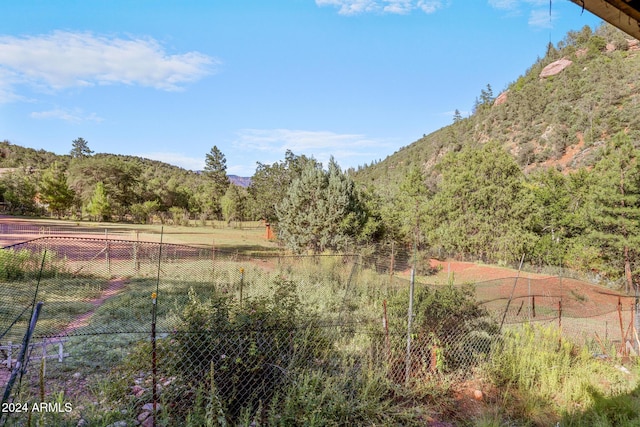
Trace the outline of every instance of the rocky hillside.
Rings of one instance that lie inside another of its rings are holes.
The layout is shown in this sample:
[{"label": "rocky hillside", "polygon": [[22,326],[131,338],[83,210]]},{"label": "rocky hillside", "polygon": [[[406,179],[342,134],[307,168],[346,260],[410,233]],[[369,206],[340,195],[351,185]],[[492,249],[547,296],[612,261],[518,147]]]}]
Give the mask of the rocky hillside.
[{"label": "rocky hillside", "polygon": [[607,23],[593,31],[587,26],[580,31],[568,33],[556,46],[549,44],[545,57],[540,59],[497,96],[493,96],[490,86],[483,90],[470,117],[455,116],[451,125],[423,137],[376,164],[356,171],[356,180],[366,184],[372,184],[386,192],[395,192],[397,185],[412,167],[417,166],[428,173],[443,155],[450,151],[457,151],[467,145],[497,141],[511,153],[525,171],[552,165],[566,171],[592,164],[596,146],[600,146],[619,131],[623,130],[630,134],[633,141],[640,142],[640,48],[637,40],[630,40],[627,36]]}]

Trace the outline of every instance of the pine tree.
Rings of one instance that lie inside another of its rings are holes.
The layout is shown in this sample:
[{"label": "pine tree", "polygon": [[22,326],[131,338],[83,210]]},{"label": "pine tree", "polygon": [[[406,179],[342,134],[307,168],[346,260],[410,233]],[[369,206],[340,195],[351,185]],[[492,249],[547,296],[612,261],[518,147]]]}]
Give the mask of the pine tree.
[{"label": "pine tree", "polygon": [[215,215],[219,216],[221,210],[220,201],[226,192],[230,182],[226,172],[227,168],[226,163],[226,159],[223,153],[214,145],[210,151],[206,156],[205,162],[204,175],[208,178],[209,190],[211,198],[210,201],[210,208]]},{"label": "pine tree", "polygon": [[94,153],[89,147],[87,141],[80,137],[72,141],[72,149],[70,152],[71,157],[76,158],[82,158],[90,156]]},{"label": "pine tree", "polygon": [[93,195],[87,207],[87,212],[93,217],[98,220],[109,220],[111,213],[111,205],[104,186],[103,182],[97,182]]},{"label": "pine tree", "polygon": [[323,170],[319,164],[307,163],[300,177],[293,181],[287,192],[286,196],[276,208],[279,237],[287,247],[299,253],[309,250],[315,253],[321,253],[327,250],[335,250],[344,249],[358,234],[365,220],[364,210],[358,200],[354,183],[348,175],[344,174],[332,157],[327,171]]},{"label": "pine tree", "polygon": [[221,200],[221,206],[224,219],[225,219],[229,225],[232,221],[242,221],[245,219],[246,203],[246,193],[242,188],[234,184],[230,184],[225,194]]},{"label": "pine tree", "polygon": [[436,194],[429,200],[427,208],[431,229],[427,230],[433,246],[440,246],[450,255],[472,255],[487,261],[505,261],[510,262],[519,259],[526,247],[532,243],[534,236],[526,229],[524,221],[528,214],[522,184],[523,176],[514,158],[497,143],[491,142],[479,147],[468,147],[459,152],[452,152],[445,156],[437,167],[441,174],[441,180]]},{"label": "pine tree", "polygon": [[67,182],[67,178],[64,170],[63,170],[56,161],[52,166],[47,169],[43,174],[40,181],[40,199],[48,205],[48,209],[53,212],[60,218],[63,212],[70,208],[73,204],[75,195],[74,191],[70,188]]},{"label": "pine tree", "polygon": [[462,117],[460,111],[457,109],[455,109],[453,116],[453,123],[455,124],[461,121],[462,119]]},{"label": "pine tree", "polygon": [[622,132],[615,135],[607,144],[602,153],[602,157],[594,167],[594,184],[592,190],[592,206],[590,212],[590,218],[591,228],[590,237],[601,249],[603,258],[614,268],[613,273],[622,274],[625,279],[627,293],[633,288],[631,260],[636,258],[638,248],[640,244],[640,166],[638,160],[640,156],[640,152],[634,148],[629,137]]}]

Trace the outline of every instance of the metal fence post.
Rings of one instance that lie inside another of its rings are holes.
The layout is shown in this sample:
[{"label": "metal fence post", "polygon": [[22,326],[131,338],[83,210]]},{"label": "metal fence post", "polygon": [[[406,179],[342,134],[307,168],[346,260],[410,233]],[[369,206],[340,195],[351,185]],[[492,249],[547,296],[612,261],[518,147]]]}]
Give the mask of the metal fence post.
[{"label": "metal fence post", "polygon": [[[43,303],[44,302],[38,302],[34,308],[29,326],[25,334],[21,350],[4,392],[2,400],[2,407],[7,402],[8,402],[11,391],[17,377],[18,373],[24,373],[26,366],[25,361],[26,353],[28,349],[30,340],[36,325]],[[0,412],[0,422],[4,414],[4,412]]]},{"label": "metal fence post", "polygon": [[415,280],[415,268],[412,268],[411,273],[409,300],[408,318],[407,341],[406,357],[405,366],[405,386],[408,386],[409,384],[411,369],[411,337],[412,331],[413,309],[414,290]]}]

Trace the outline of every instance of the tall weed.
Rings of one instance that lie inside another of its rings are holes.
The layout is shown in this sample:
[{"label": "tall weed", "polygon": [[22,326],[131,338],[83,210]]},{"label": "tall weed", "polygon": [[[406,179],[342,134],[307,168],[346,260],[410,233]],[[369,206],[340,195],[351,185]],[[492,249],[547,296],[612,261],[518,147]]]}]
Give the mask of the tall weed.
[{"label": "tall weed", "polygon": [[[502,342],[494,351],[490,360],[486,366],[486,373],[500,391],[506,416],[527,420],[538,420],[533,425],[543,425],[559,418],[564,414],[565,420],[581,419],[583,410],[586,414],[594,413],[590,408],[596,408],[599,401],[612,402],[612,396],[623,395],[630,392],[636,380],[634,376],[626,373],[611,361],[602,361],[593,357],[586,346],[580,347],[562,338],[560,331],[554,327],[536,327],[525,323],[522,328],[510,330],[504,334]],[[569,424],[570,425],[619,425],[617,424],[587,424]]]}]

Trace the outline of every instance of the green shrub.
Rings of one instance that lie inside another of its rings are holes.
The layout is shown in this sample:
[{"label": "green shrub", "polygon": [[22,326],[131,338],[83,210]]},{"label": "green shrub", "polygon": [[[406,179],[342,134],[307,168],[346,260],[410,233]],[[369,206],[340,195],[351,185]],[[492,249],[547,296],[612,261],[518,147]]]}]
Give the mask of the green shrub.
[{"label": "green shrub", "polygon": [[[457,286],[447,285],[439,287],[420,286],[415,289],[413,310],[414,316],[412,327],[412,373],[415,378],[415,370],[446,372],[450,372],[470,367],[489,353],[498,331],[498,326],[485,309],[476,302],[474,288],[470,285]],[[408,289],[391,298],[389,305],[389,323],[396,323],[396,329],[406,328],[408,309]],[[392,352],[397,360],[406,350],[406,336],[396,335],[392,343]],[[399,366],[391,367],[397,371]],[[406,325],[398,328],[398,324]]]},{"label": "green shrub", "polygon": [[8,281],[13,280],[20,280],[29,277],[36,277],[39,272],[42,265],[42,278],[54,277],[64,269],[56,262],[56,254],[50,251],[44,252],[34,252],[24,249],[19,250],[9,249],[0,249],[0,280]]},{"label": "green shrub", "polygon": [[[298,299],[294,283],[280,278],[275,281],[272,296],[245,299],[242,304],[228,296],[216,293],[206,301],[200,301],[192,291],[188,303],[181,315],[181,323],[164,350],[169,358],[166,362],[171,364],[170,372],[180,378],[178,382],[192,391],[181,391],[181,396],[188,397],[198,390],[201,395],[208,377],[214,379],[216,397],[223,405],[222,410],[230,421],[236,420],[246,408],[258,408],[262,403],[270,401],[273,396],[287,384],[290,377],[297,369],[321,363],[332,348],[332,341],[319,326],[317,317],[304,308]],[[191,407],[194,403],[184,402],[183,407]],[[209,393],[213,393],[213,387],[208,387]]]},{"label": "green shrub", "polygon": [[537,425],[552,425],[564,414],[563,426],[599,425],[603,426],[638,425],[638,411],[637,390],[628,394],[633,386],[632,378],[625,374],[612,363],[595,359],[586,347],[580,347],[562,338],[558,328],[552,327],[541,328],[525,324],[522,328],[506,331],[500,345],[496,347],[486,368],[489,379],[501,390],[504,414],[508,418],[518,418],[524,420],[538,420]]}]

